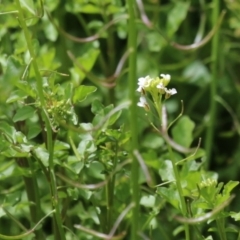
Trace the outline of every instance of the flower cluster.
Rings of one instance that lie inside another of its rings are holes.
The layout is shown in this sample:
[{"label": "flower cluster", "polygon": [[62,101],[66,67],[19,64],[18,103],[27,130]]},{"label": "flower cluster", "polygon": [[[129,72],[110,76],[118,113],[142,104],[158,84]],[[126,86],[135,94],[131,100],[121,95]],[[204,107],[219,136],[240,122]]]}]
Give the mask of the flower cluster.
[{"label": "flower cluster", "polygon": [[202,190],[202,188],[211,187],[213,186],[214,188],[217,184],[217,181],[214,179],[212,179],[208,178],[207,180],[203,181],[199,184],[199,186]]},{"label": "flower cluster", "polygon": [[148,76],[139,78],[138,81],[138,86],[137,91],[141,93],[142,95],[137,105],[140,107],[144,107],[146,109],[144,110],[149,110],[149,106],[146,99],[145,94],[146,96],[146,92],[149,92],[152,96],[155,101],[156,96],[158,96],[162,97],[162,95],[165,95],[165,99],[167,99],[173,95],[177,93],[176,88],[168,89],[166,87],[170,81],[171,77],[169,74],[160,74],[160,77],[152,78]]}]

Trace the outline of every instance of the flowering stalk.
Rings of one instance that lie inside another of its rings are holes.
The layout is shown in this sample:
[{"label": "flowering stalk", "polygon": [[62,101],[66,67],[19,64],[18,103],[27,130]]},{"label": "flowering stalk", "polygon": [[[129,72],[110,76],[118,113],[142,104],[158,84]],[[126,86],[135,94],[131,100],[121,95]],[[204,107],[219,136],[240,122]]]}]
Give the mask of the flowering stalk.
[{"label": "flowering stalk", "polygon": [[[163,101],[169,98],[173,95],[177,93],[177,91],[175,88],[171,89],[167,89],[166,86],[169,84],[171,77],[169,74],[161,74],[160,77],[152,78],[148,76],[141,78],[138,79],[138,86],[137,91],[141,93],[140,101],[136,104],[140,107],[143,107],[146,111],[150,111],[150,107],[147,101],[147,100],[146,96],[148,92],[150,94],[156,110],[160,121],[160,123],[161,127],[163,122],[162,115],[162,111]],[[171,148],[169,144],[168,143],[168,148],[172,164],[176,182],[176,185],[180,199],[181,203],[181,207],[182,213],[185,217],[187,214],[187,209],[183,194],[183,190],[180,181],[179,173],[176,165],[174,160],[174,156]],[[185,222],[184,226],[185,230],[186,240],[190,239],[189,231],[189,227]]]},{"label": "flowering stalk", "polygon": [[163,96],[167,99],[171,97],[173,95],[177,93],[176,89],[175,88],[171,89],[167,89],[166,87],[170,81],[171,77],[169,74],[161,74],[160,77],[152,78],[148,76],[139,78],[138,81],[138,86],[137,91],[141,93],[140,101],[136,104],[140,107],[142,107],[147,111],[151,110],[147,100],[146,96],[149,92],[152,97],[153,102],[156,110],[157,111],[160,122],[162,125],[162,106]]}]

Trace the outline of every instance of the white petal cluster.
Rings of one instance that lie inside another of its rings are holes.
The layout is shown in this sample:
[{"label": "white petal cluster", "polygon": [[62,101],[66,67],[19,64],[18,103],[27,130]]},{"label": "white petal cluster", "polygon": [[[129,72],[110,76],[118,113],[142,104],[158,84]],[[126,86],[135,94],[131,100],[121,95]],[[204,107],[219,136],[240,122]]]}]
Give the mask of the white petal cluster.
[{"label": "white petal cluster", "polygon": [[165,83],[164,85],[166,86],[170,81],[171,80],[171,76],[168,74],[160,74],[160,76],[162,79],[163,81],[164,79]]},{"label": "white petal cluster", "polygon": [[160,77],[152,78],[148,76],[139,78],[138,81],[138,86],[137,91],[141,93],[142,95],[140,98],[139,102],[136,104],[140,107],[144,107],[146,109],[144,110],[149,110],[149,106],[146,99],[145,94],[146,96],[146,92],[149,92],[152,96],[156,96],[154,97],[161,95],[165,95],[165,99],[167,99],[173,95],[177,93],[177,91],[175,88],[169,89],[166,88],[171,79],[171,76],[168,74],[160,74]]},{"label": "white petal cluster", "polygon": [[153,79],[148,76],[145,77],[142,77],[138,79],[138,86],[137,91],[139,92],[143,92],[145,88],[149,87],[152,80]]}]

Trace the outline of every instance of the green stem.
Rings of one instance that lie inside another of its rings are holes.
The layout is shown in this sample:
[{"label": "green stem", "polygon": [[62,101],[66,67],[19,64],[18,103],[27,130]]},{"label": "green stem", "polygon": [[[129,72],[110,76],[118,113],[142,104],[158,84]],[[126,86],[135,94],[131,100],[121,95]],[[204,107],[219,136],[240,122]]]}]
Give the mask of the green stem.
[{"label": "green stem", "polygon": [[224,225],[222,219],[218,219],[220,218],[216,219],[217,226],[219,234],[221,240],[227,240],[226,235],[226,233],[224,229]]},{"label": "green stem", "polygon": [[238,236],[237,240],[240,240],[240,231],[239,229]]},{"label": "green stem", "polygon": [[[211,92],[210,97],[210,117],[209,124],[206,135],[206,141],[205,145],[206,153],[206,159],[205,166],[207,170],[209,168],[212,152],[213,139],[215,122],[216,122],[216,115],[217,107],[215,99],[217,88],[217,81],[218,61],[219,41],[219,31],[217,31],[214,36],[212,40],[211,51],[211,63],[212,61],[211,67],[212,77],[210,89]],[[219,14],[219,0],[213,0],[212,8],[213,6],[212,15],[212,24],[213,26],[217,23]]]},{"label": "green stem", "polygon": [[25,38],[30,55],[32,59],[32,64],[36,77],[37,86],[40,102],[42,106],[45,106],[44,94],[43,93],[42,80],[39,69],[37,64],[35,55],[34,50],[32,46],[31,37],[26,24],[24,18],[21,6],[19,0],[16,0],[16,4],[18,9],[18,13],[19,21],[24,33],[25,37]]},{"label": "green stem", "polygon": [[159,96],[153,93],[152,94],[153,98],[155,107],[157,111],[160,123],[160,127],[162,124],[162,95],[160,94]]},{"label": "green stem", "polygon": [[[33,167],[32,160],[31,158],[29,162],[26,158],[22,160],[26,163],[25,167],[30,167],[31,171],[31,177],[24,177],[23,180],[24,178],[25,187],[29,202],[34,203],[30,205],[30,211],[32,223],[35,225],[41,218],[41,207],[39,195],[38,190],[38,186],[36,176],[34,173],[34,169]],[[35,232],[36,236],[36,240],[41,240],[45,237],[44,236],[42,229],[41,228]]]},{"label": "green stem", "polygon": [[[106,208],[106,223],[104,231],[105,229],[105,233],[109,233],[109,231],[111,228],[110,223],[111,213],[110,200],[111,202],[110,198],[111,184],[109,180],[108,183],[107,183],[105,188],[106,194],[106,205],[107,203]],[[108,174],[107,177],[108,179]]]},{"label": "green stem", "polygon": [[134,149],[138,149],[137,130],[136,118],[137,114],[137,101],[135,93],[136,93],[136,57],[137,35],[135,23],[135,16],[134,12],[135,8],[135,0],[127,0],[129,14],[128,33],[128,48],[130,52],[129,61],[129,73],[128,78],[129,98],[131,101],[129,112],[130,131],[131,135],[131,155],[133,160],[132,163],[131,175],[132,193],[132,198],[134,205],[132,213],[131,225],[131,240],[139,240],[138,232],[139,228],[138,222],[139,224],[139,186],[138,182],[139,176],[139,165],[137,160],[133,153]]},{"label": "green stem", "polygon": [[[181,207],[183,216],[187,217],[187,206],[184,198],[183,191],[181,184],[181,180],[179,176],[179,173],[177,167],[175,163],[174,156],[171,146],[168,143],[168,149],[170,156],[172,164],[175,177],[177,190],[180,198],[181,203]],[[186,240],[190,240],[190,237],[189,226],[186,222],[184,225],[185,233]]]},{"label": "green stem", "polygon": [[54,172],[54,167],[53,156],[54,148],[52,132],[50,121],[48,117],[47,113],[44,109],[45,105],[44,94],[42,85],[42,80],[40,72],[37,63],[36,58],[32,44],[31,39],[31,37],[24,19],[23,12],[19,0],[16,0],[16,4],[18,9],[18,13],[19,21],[24,33],[27,45],[30,55],[32,59],[32,63],[35,74],[37,86],[38,95],[41,103],[42,111],[43,116],[46,127],[47,137],[47,147],[49,154],[49,165],[50,183],[50,187],[52,199],[52,205],[55,210],[54,217],[55,225],[57,229],[55,237],[56,240],[65,240],[65,235],[63,229],[61,217],[60,213],[60,209],[58,201],[58,196],[56,182]]}]

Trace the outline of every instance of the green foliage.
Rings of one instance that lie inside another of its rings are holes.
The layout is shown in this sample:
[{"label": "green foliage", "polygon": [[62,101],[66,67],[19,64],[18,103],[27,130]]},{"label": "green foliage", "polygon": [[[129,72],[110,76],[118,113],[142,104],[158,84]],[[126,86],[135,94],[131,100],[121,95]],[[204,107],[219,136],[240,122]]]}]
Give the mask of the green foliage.
[{"label": "green foliage", "polygon": [[[0,239],[54,239],[58,240],[79,239],[124,239],[128,240],[149,239],[197,239],[212,239],[231,240],[240,239],[238,194],[239,184],[239,120],[240,110],[238,77],[240,24],[239,16],[240,3],[236,1],[169,1],[71,0],[67,1],[51,0],[1,0],[0,16]],[[223,19],[222,10],[228,10]],[[139,103],[135,97],[140,97]]]}]

